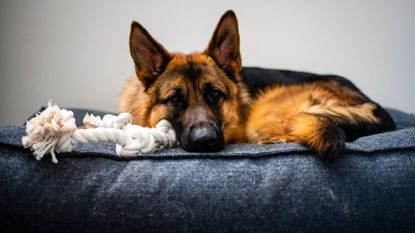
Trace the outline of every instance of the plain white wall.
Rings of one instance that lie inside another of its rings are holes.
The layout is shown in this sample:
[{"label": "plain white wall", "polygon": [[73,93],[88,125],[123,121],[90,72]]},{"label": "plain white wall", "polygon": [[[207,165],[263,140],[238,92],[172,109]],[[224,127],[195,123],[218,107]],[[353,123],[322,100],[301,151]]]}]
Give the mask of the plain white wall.
[{"label": "plain white wall", "polygon": [[263,1],[223,1],[219,0],[203,1],[100,1],[73,0],[69,1],[43,0],[2,0],[0,4],[0,115],[0,124],[21,124],[27,116],[52,99],[61,106],[72,106],[112,111],[116,111],[120,90],[133,70],[133,64],[129,55],[128,40],[131,21],[136,20],[143,24],[158,41],[171,51],[191,52],[204,49],[219,18],[228,9],[234,9],[239,19],[241,38],[241,48],[244,65],[301,70],[322,73],[333,73],[348,77],[373,99],[381,104],[410,112],[415,112],[415,79],[414,75],[415,59],[415,0],[363,0],[335,1],[331,0]]}]

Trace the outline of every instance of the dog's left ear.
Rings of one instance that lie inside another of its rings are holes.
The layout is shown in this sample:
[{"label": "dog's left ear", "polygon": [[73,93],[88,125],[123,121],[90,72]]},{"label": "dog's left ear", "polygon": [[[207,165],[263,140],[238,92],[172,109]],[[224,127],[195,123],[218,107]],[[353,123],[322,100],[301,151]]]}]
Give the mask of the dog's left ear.
[{"label": "dog's left ear", "polygon": [[215,30],[208,47],[204,53],[208,55],[214,59],[225,71],[234,74],[238,74],[242,67],[241,62],[240,49],[239,51],[240,43],[238,25],[237,19],[235,14],[231,9],[222,16]]}]

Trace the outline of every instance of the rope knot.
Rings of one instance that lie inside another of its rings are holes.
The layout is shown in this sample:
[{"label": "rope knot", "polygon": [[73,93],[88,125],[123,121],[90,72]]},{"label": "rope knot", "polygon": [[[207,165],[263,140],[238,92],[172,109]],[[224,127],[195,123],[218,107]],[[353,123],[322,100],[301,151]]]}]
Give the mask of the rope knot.
[{"label": "rope knot", "polygon": [[108,114],[103,117],[86,114],[83,119],[86,129],[77,129],[73,115],[73,112],[64,109],[60,109],[57,105],[53,105],[49,102],[48,107],[33,118],[26,122],[26,131],[27,135],[22,138],[23,147],[32,149],[32,151],[38,161],[46,154],[51,154],[53,163],[58,163],[54,152],[69,152],[74,150],[77,144],[103,141],[116,143],[116,153],[120,156],[129,156],[152,153],[158,150],[170,148],[176,146],[176,136],[171,123],[166,120],[162,120],[157,124],[155,128],[147,128],[132,124],[132,116],[128,113],[122,113],[117,116]]}]

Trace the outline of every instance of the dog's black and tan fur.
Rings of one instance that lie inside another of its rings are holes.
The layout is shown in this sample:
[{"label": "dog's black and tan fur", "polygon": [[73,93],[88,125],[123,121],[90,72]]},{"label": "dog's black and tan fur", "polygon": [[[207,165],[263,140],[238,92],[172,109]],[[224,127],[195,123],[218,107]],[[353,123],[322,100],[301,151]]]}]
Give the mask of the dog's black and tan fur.
[{"label": "dog's black and tan fur", "polygon": [[172,122],[177,134],[181,146],[187,151],[217,151],[223,149],[225,144],[246,142],[259,144],[281,142],[299,142],[308,146],[323,160],[331,161],[342,152],[346,141],[351,141],[362,136],[394,129],[395,124],[385,110],[366,96],[348,80],[337,76],[328,76],[282,70],[266,71],[258,71],[253,68],[242,69],[239,47],[239,34],[236,16],[231,10],[222,16],[207,48],[204,52],[191,54],[169,53],[137,22],[132,22],[130,38],[130,51],[135,64],[136,75],[128,83],[121,96],[120,111],[132,113],[136,124],[152,127],[163,118]]}]

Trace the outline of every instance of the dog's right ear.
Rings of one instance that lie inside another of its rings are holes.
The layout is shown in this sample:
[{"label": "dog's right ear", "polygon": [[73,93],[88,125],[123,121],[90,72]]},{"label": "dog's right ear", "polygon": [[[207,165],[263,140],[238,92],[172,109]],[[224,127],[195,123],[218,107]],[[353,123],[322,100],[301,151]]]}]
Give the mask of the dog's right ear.
[{"label": "dog's right ear", "polygon": [[130,47],[130,52],[135,64],[136,68],[137,77],[143,84],[146,88],[150,85],[156,80],[158,76],[163,70],[171,58],[170,54],[153,38],[143,26],[138,23],[134,21],[131,26],[130,39],[129,43]]}]

